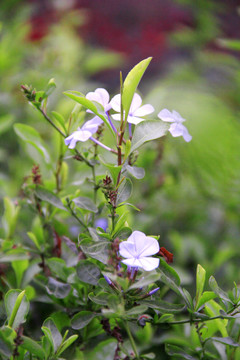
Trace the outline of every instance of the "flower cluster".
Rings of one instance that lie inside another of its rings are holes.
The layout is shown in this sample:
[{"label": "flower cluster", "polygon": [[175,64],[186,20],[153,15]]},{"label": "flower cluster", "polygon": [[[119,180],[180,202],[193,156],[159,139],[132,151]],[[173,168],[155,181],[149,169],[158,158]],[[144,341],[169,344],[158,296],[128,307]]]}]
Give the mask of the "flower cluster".
[{"label": "flower cluster", "polygon": [[[117,130],[112,121],[111,118],[116,121],[121,121],[121,98],[120,94],[114,96],[110,102],[109,92],[102,88],[98,88],[93,92],[87,93],[86,98],[87,99],[101,104],[108,118],[109,124],[117,134]],[[111,150],[92,137],[93,134],[97,132],[98,128],[103,122],[98,116],[94,116],[91,120],[87,121],[80,129],[80,127],[65,139],[65,144],[71,149],[73,149],[78,141],[84,142],[90,139],[106,149]],[[171,123],[169,130],[173,137],[183,136],[184,140],[188,142],[193,138],[188,132],[187,128],[182,124],[185,120],[179,113],[174,110],[171,113],[168,109],[164,109],[159,112],[158,116],[162,121]],[[131,140],[131,124],[136,125],[144,121],[144,117],[154,112],[154,107],[149,104],[142,105],[142,100],[139,94],[135,93],[133,97],[128,116],[127,121],[129,124],[129,135]],[[117,112],[110,116],[109,112],[111,109]],[[87,113],[93,113],[88,108]]]}]

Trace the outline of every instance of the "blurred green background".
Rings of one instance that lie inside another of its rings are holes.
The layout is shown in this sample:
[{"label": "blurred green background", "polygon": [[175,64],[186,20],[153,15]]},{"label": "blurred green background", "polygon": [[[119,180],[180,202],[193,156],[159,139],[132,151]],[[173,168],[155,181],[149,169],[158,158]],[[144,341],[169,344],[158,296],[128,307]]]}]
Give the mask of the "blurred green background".
[{"label": "blurred green background", "polygon": [[[21,186],[35,163],[27,146],[17,138],[13,128],[15,122],[31,125],[38,130],[54,158],[54,148],[57,144],[56,136],[36,111],[25,100],[20,90],[20,84],[31,84],[38,89],[44,88],[50,78],[55,78],[57,89],[51,97],[48,110],[55,110],[67,117],[74,105],[61,93],[66,90],[76,90],[86,93],[98,87],[105,87],[113,95],[119,92],[119,69],[125,76],[132,66],[148,56],[153,56],[153,60],[139,88],[147,103],[151,103],[155,108],[155,117],[161,109],[177,110],[187,120],[186,125],[194,139],[186,144],[182,138],[171,138],[170,133],[164,140],[149,143],[140,153],[137,164],[145,168],[146,174],[143,180],[135,181],[135,190],[131,201],[143,211],[131,214],[128,221],[133,227],[148,234],[161,235],[160,244],[174,253],[174,266],[180,273],[183,285],[191,286],[196,265],[200,263],[227,289],[240,278],[239,256],[240,252],[239,242],[240,228],[239,214],[240,136],[239,108],[240,100],[240,44],[236,38],[240,33],[238,1],[194,1],[189,0],[169,1],[162,0],[84,1],[30,1],[2,0],[0,8],[0,197],[8,196],[17,200]],[[48,171],[40,158],[40,167],[47,182]],[[19,228],[28,230],[26,217],[22,216]],[[77,173],[69,178],[69,183],[80,179]]]}]

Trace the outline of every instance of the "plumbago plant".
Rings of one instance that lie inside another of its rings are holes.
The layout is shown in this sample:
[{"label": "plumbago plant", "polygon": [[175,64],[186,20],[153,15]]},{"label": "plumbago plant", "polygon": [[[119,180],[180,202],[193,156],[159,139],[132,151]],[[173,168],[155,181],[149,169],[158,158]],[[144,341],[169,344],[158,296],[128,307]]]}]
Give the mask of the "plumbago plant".
[{"label": "plumbago plant", "polygon": [[[146,120],[145,116],[153,113],[154,109],[150,104],[142,105],[142,99],[135,91],[152,58],[142,61],[133,68],[123,82],[120,73],[120,94],[113,97],[111,101],[107,90],[99,88],[85,96],[77,91],[68,91],[64,94],[77,104],[67,121],[57,112],[47,113],[47,99],[56,86],[51,79],[45,91],[37,91],[26,85],[21,87],[29,102],[59,134],[59,149],[55,166],[38,132],[33,128],[24,124],[14,124],[15,131],[33,153],[43,158],[50,169],[50,178],[42,175],[40,165],[34,164],[31,175],[26,177],[17,203],[5,198],[5,211],[3,217],[0,266],[1,275],[0,290],[4,303],[0,309],[0,359],[104,359],[113,360],[182,358],[187,359],[240,359],[239,343],[240,327],[240,291],[235,283],[232,291],[226,292],[219,287],[212,275],[209,280],[210,290],[204,291],[206,271],[198,264],[196,276],[196,293],[193,297],[181,284],[179,276],[172,266],[173,255],[160,245],[159,234],[144,234],[139,229],[134,231],[130,228],[128,207],[139,210],[128,201],[133,189],[133,182],[144,177],[144,169],[136,166],[138,152],[144,143],[163,137],[169,131],[173,137],[182,136],[187,143],[192,138],[183,124],[185,120],[176,112],[163,109],[155,120]],[[67,181],[67,168],[72,162],[79,170],[78,177],[85,176],[85,169],[89,170],[85,184],[75,187]],[[25,221],[30,227],[26,237],[25,230],[17,228],[18,220],[26,212]],[[80,125],[80,121],[85,115],[92,118]]]}]

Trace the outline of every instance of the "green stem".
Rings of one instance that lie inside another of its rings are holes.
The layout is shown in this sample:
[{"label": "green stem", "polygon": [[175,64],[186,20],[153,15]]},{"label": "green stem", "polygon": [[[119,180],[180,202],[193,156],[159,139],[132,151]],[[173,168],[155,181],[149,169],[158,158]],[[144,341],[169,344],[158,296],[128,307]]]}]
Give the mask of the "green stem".
[{"label": "green stem", "polygon": [[69,199],[67,199],[67,206],[69,209],[72,215],[85,229],[86,230],[89,232],[87,225],[85,225],[83,221],[78,217],[71,207],[71,203]]},{"label": "green stem", "polygon": [[125,328],[129,338],[130,342],[132,346],[132,348],[134,352],[135,356],[137,360],[141,360],[140,359],[136,346],[135,342],[132,335],[127,321],[124,321]]}]

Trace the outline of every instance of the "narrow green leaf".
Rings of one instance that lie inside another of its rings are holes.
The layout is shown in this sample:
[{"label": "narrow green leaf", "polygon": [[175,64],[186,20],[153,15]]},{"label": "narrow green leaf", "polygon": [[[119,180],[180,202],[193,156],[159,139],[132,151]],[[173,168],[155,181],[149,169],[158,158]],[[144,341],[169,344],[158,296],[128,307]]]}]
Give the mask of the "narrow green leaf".
[{"label": "narrow green leaf", "polygon": [[178,288],[180,285],[180,279],[178,275],[175,270],[164,261],[165,260],[160,259],[160,263],[158,268],[157,271],[161,273],[160,280],[170,287],[174,289],[174,290],[178,290]]},{"label": "narrow green leaf", "polygon": [[91,101],[85,98],[85,97],[82,93],[74,91],[68,91],[63,93],[71,99],[77,102],[82,105],[86,108],[90,110],[96,115],[103,120],[106,125],[109,129],[115,138],[115,134],[109,122],[107,117],[101,104],[94,102]]},{"label": "narrow green leaf", "polygon": [[198,264],[197,268],[196,277],[196,299],[195,297],[196,305],[196,310],[198,307],[198,303],[200,298],[202,294],[205,283],[206,272],[204,268],[200,265]]},{"label": "narrow green leaf", "polygon": [[131,153],[137,149],[146,142],[149,141],[154,140],[163,136],[166,134],[169,128],[169,125],[159,120],[145,120],[138,124],[135,128],[133,136],[132,141]]},{"label": "narrow green leaf", "polygon": [[67,340],[66,339],[63,343],[57,353],[58,356],[62,353],[69,347],[71,346],[73,342],[75,342],[78,337],[78,335],[74,335],[70,336]]},{"label": "narrow green leaf", "polygon": [[149,64],[152,58],[150,57],[146,59],[145,59],[137,64],[128,74],[123,84],[122,103],[125,114],[125,119],[127,119],[132,101],[135,92],[141,79]]},{"label": "narrow green leaf", "polygon": [[16,329],[21,323],[25,322],[29,309],[29,303],[25,295],[25,291],[17,290],[9,290],[6,295],[4,300],[5,304],[6,311],[8,316],[8,326],[13,328]]},{"label": "narrow green leaf", "polygon": [[195,309],[197,310],[207,302],[210,300],[211,300],[217,297],[217,295],[213,292],[209,291],[205,291],[201,296],[199,299],[198,304],[197,303]]},{"label": "narrow green leaf", "polygon": [[179,347],[174,345],[166,344],[165,349],[167,354],[171,356],[177,357],[181,359],[193,360],[197,360],[199,359],[198,357],[194,357],[192,356],[188,353],[183,350]]},{"label": "narrow green leaf", "polygon": [[67,130],[65,124],[65,120],[63,116],[57,112],[55,111],[53,111],[51,112],[53,116],[56,120],[63,128],[65,132],[66,134],[67,132]]}]

